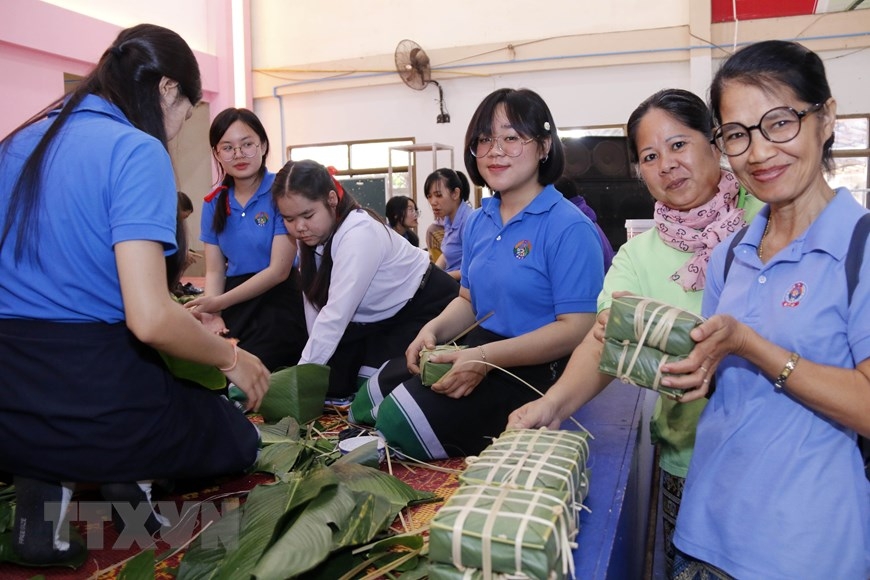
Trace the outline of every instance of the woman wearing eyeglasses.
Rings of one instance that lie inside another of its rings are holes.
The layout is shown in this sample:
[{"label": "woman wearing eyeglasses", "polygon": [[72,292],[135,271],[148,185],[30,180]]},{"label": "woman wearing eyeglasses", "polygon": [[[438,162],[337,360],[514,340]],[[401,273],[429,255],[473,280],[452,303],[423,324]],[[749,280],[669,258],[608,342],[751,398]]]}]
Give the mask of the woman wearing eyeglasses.
[{"label": "woman wearing eyeglasses", "polygon": [[385,209],[387,219],[390,226],[400,235],[415,247],[419,247],[419,237],[414,230],[418,224],[419,211],[413,199],[409,197],[400,195],[392,197],[388,200]]},{"label": "woman wearing eyeglasses", "polygon": [[[595,226],[551,185],[563,172],[564,154],[550,110],[538,94],[529,90],[500,89],[487,96],[478,107],[466,132],[465,165],[472,182],[496,193],[468,218],[463,237],[460,295],[436,318],[425,325],[407,349],[405,358],[390,361],[361,389],[350,410],[354,421],[370,423],[403,453],[423,460],[474,454],[484,449],[504,428],[511,410],[539,396],[532,389],[495,367],[502,367],[544,391],[560,376],[567,358],[594,323],[596,302],[603,280],[603,255]],[[452,363],[452,369],[429,388],[423,386],[420,375],[420,351],[448,342],[475,323],[479,324],[459,341],[468,348],[431,357],[433,362]]]},{"label": "woman wearing eyeglasses", "polygon": [[214,315],[210,328],[220,334],[238,338],[239,346],[257,355],[271,371],[297,363],[307,338],[298,271],[293,266],[297,250],[295,241],[289,236],[270,194],[275,175],[267,170],[265,163],[269,150],[269,142],[263,125],[252,111],[245,109],[229,108],[218,114],[211,124],[209,135],[210,145],[222,179],[220,186],[206,196],[201,218],[201,239],[204,243],[206,269],[205,294],[186,304],[188,308]]},{"label": "woman wearing eyeglasses", "polygon": [[[599,323],[575,351],[562,378],[542,397],[511,413],[509,428],[557,428],[580,407],[603,391],[614,379],[598,371],[603,331],[615,293],[623,292],[655,299],[700,314],[710,253],[713,248],[752,219],[764,204],[741,189],[734,175],[720,167],[722,155],[712,143],[713,121],[706,103],[693,93],[680,89],[663,89],[644,99],[630,115],[627,124],[629,155],[641,179],[655,200],[654,216],[656,227],[630,239],[620,247],[604,280],[604,288],[598,299]],[[707,400],[684,403],[672,398],[658,397],[650,421],[651,438],[658,448],[662,494],[662,521],[665,568],[670,573],[674,556],[672,538],[686,475],[693,448],[696,424]]]},{"label": "woman wearing eyeglasses", "polygon": [[681,374],[662,383],[685,389],[684,402],[709,395],[709,383],[715,372],[717,385],[700,419],[676,530],[675,577],[807,578],[870,579],[870,492],[855,434],[870,435],[870,272],[866,258],[850,300],[847,294],[844,262],[854,225],[866,212],[844,188],[833,190],[825,180],[825,170],[831,168],[836,108],[820,57],[804,47],[793,42],[765,41],[743,48],[728,59],[714,77],[711,92],[712,109],[719,126],[714,139],[742,183],[767,204],[736,245],[724,242],[712,254],[702,312],[710,318],[692,333],[698,344],[687,360],[662,367],[664,372]]}]

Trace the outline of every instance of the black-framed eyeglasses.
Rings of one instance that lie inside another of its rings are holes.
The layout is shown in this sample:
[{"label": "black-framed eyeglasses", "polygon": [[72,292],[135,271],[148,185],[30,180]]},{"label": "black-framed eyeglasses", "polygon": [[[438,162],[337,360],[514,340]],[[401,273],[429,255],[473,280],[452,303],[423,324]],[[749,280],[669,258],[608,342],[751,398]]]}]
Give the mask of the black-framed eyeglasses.
[{"label": "black-framed eyeglasses", "polygon": [[804,117],[821,109],[822,103],[817,103],[801,111],[797,111],[791,107],[784,106],[771,109],[762,116],[758,124],[748,127],[740,123],[726,123],[717,129],[711,142],[726,156],[737,156],[743,154],[749,149],[751,142],[751,131],[757,129],[762,136],[770,142],[779,144],[789,142],[798,136]]},{"label": "black-framed eyeglasses", "polygon": [[518,135],[507,135],[498,137],[481,136],[471,145],[470,150],[471,154],[476,158],[480,158],[488,155],[495,145],[507,156],[512,158],[520,156],[524,150],[524,145],[534,141],[534,137],[524,140]]},{"label": "black-framed eyeglasses", "polygon": [[246,142],[239,146],[233,146],[229,144],[226,144],[216,147],[216,151],[221,160],[229,162],[233,160],[238,149],[240,155],[245,158],[251,158],[255,156],[261,144],[254,142]]}]

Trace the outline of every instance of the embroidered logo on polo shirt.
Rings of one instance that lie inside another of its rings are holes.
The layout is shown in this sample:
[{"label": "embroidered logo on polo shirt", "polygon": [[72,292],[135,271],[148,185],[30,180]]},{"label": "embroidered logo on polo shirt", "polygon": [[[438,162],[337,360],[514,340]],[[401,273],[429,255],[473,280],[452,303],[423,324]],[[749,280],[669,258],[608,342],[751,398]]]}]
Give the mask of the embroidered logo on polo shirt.
[{"label": "embroidered logo on polo shirt", "polygon": [[260,212],[255,216],[254,220],[257,225],[261,227],[265,226],[269,221],[269,215],[265,212]]},{"label": "embroidered logo on polo shirt", "polygon": [[531,250],[531,242],[527,240],[520,240],[514,247],[513,252],[515,258],[521,260],[526,258],[530,254]]},{"label": "embroidered logo on polo shirt", "polygon": [[795,282],[791,288],[787,293],[781,305],[787,308],[793,308],[798,306],[805,295],[807,290],[806,284],[802,282]]}]

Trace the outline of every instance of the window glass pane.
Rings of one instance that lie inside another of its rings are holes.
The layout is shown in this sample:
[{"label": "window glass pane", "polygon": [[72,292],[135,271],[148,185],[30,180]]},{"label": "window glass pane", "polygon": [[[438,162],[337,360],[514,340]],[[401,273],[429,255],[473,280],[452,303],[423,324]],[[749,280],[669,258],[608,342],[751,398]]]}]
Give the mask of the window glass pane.
[{"label": "window glass pane", "polygon": [[870,119],[865,118],[849,118],[837,119],[835,127],[835,141],[833,147],[834,150],[852,149],[867,149],[870,145]]},{"label": "window glass pane", "polygon": [[834,159],[835,165],[835,169],[832,175],[828,179],[828,183],[833,187],[846,187],[850,189],[855,197],[866,207],[866,199],[868,184],[868,158],[864,157],[842,157]]},{"label": "window glass pane", "polygon": [[389,164],[388,157],[389,147],[403,145],[410,145],[411,141],[393,141],[389,142],[365,143],[352,144],[350,147],[351,161],[352,169],[379,168],[387,167]]},{"label": "window glass pane", "polygon": [[617,127],[576,128],[562,129],[557,130],[560,138],[577,138],[591,136],[624,136],[625,132],[623,127]]},{"label": "window glass pane", "polygon": [[[398,173],[394,172],[392,175],[392,195],[404,195],[409,197],[413,197],[413,193],[410,186],[409,172],[402,172]],[[425,209],[421,207],[420,210]]]},{"label": "window glass pane", "polygon": [[395,150],[391,152],[392,167],[406,167],[410,165],[410,152],[402,151],[395,151]]},{"label": "window glass pane", "polygon": [[330,145],[328,146],[294,147],[290,150],[291,160],[295,160],[312,159],[326,166],[333,166],[338,170],[348,170],[348,149],[347,145]]}]

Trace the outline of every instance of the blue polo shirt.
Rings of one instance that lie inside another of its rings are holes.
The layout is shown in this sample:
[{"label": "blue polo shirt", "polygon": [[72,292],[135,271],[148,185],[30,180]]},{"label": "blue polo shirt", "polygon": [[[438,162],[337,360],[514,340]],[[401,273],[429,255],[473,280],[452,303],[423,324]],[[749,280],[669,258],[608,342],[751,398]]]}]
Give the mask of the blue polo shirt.
[{"label": "blue polo shirt", "polygon": [[504,225],[500,213],[501,201],[499,195],[483,200],[482,207],[469,217],[463,236],[463,257],[461,269],[461,285],[470,290],[473,309],[479,318],[493,310],[494,315],[481,325],[490,331],[510,338],[530,332],[554,321],[559,314],[596,312],[596,301],[603,284],[603,257],[594,224],[551,186],[547,186],[530,204]]},{"label": "blue polo shirt", "polygon": [[[784,390],[774,390],[773,380],[744,359],[732,355],[725,358],[717,369],[717,388],[702,413],[677,524],[675,543],[680,550],[714,565],[739,578],[870,578],[870,483],[866,480],[855,432],[811,410]],[[806,231],[764,265],[755,254],[769,215],[769,208],[763,209],[736,248],[726,283],[723,288],[723,264],[729,244],[725,241],[713,251],[703,301],[703,314],[728,313],[767,339],[815,363],[850,369],[870,356],[870,261],[865,260],[852,301],[848,306],[843,264],[854,224],[865,211],[846,189],[838,189],[835,197]]]},{"label": "blue polo shirt", "polygon": [[449,272],[459,270],[462,262],[462,239],[463,229],[468,218],[474,210],[465,202],[461,202],[452,221],[448,216],[444,220],[444,236],[441,243],[441,250],[446,260],[445,271]]},{"label": "blue polo shirt", "polygon": [[[125,318],[113,245],[122,241],[147,240],[161,243],[168,254],[176,251],[175,230],[177,207],[177,189],[169,155],[161,142],[133,126],[116,106],[96,95],[87,95],[73,111],[49,152],[43,174],[38,229],[30,234],[36,237],[41,266],[26,256],[18,263],[13,262],[17,228],[13,227],[0,253],[0,318],[22,318],[66,322],[121,322]],[[0,160],[0,223],[5,223],[11,192],[26,159],[55,118],[53,113],[50,118],[34,124],[17,135]]]},{"label": "blue polo shirt", "polygon": [[265,269],[270,264],[273,238],[278,235],[287,235],[286,227],[272,199],[271,188],[276,175],[267,171],[264,176],[257,191],[244,207],[239,204],[234,195],[234,188],[230,188],[228,194],[230,210],[224,230],[218,235],[213,228],[213,216],[220,196],[216,196],[209,202],[204,203],[201,218],[201,231],[200,240],[206,243],[218,246],[227,260],[227,276],[235,276],[256,273]]}]

